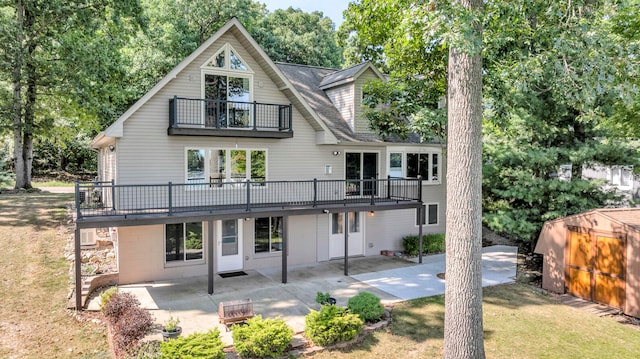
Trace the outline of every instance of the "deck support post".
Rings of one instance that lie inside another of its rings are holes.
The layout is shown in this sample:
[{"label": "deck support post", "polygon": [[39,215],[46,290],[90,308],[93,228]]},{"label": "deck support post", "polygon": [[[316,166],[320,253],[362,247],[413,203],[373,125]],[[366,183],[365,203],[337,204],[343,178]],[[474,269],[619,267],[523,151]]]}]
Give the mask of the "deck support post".
[{"label": "deck support post", "polygon": [[344,212],[343,216],[344,216],[343,220],[344,224],[344,241],[345,239],[344,248],[344,276],[348,276],[348,246],[349,218],[349,212]]},{"label": "deck support post", "polygon": [[416,209],[417,211],[417,215],[419,226],[418,232],[419,242],[419,246],[418,263],[422,265],[423,259],[423,254],[422,256],[423,250],[423,225],[422,216],[423,206],[422,204]]},{"label": "deck support post", "polygon": [[207,244],[208,250],[207,254],[208,258],[208,294],[211,295],[214,293],[214,257],[215,259],[214,251],[215,247],[214,246],[214,223],[212,219],[207,222]]},{"label": "deck support post", "polygon": [[282,283],[285,284],[287,283],[287,268],[288,246],[288,216],[283,216],[282,231],[282,252],[281,250],[282,258]]},{"label": "deck support post", "polygon": [[75,308],[78,312],[83,309],[82,302],[82,281],[81,252],[80,229],[76,226],[74,233],[74,253],[75,287]]}]

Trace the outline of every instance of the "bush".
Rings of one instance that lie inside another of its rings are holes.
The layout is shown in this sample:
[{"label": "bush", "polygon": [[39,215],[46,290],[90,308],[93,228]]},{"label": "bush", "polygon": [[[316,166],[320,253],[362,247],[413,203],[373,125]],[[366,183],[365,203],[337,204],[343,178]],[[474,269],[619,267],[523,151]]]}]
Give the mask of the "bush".
[{"label": "bush", "polygon": [[307,337],[315,344],[323,346],[330,345],[339,342],[352,340],[362,329],[363,323],[357,315],[350,313],[344,308],[333,305],[323,305],[320,311],[312,310],[305,318],[306,325],[304,332]]},{"label": "bush", "polygon": [[152,316],[148,311],[137,306],[127,308],[121,312],[118,320],[114,326],[114,345],[117,353],[125,353],[131,350],[137,346],[138,340],[142,339],[151,329],[154,323]]},{"label": "bush", "polygon": [[103,313],[111,324],[114,324],[118,322],[120,317],[121,317],[126,309],[133,307],[139,307],[140,303],[132,294],[128,293],[122,293],[118,292],[112,294],[110,298],[102,309]]},{"label": "bush", "polygon": [[103,311],[107,303],[112,297],[114,294],[118,293],[118,288],[114,286],[113,286],[102,292],[100,296],[100,310]]},{"label": "bush", "polygon": [[378,321],[384,315],[384,308],[381,303],[379,298],[374,294],[367,292],[361,292],[348,300],[348,307],[351,313],[358,315],[361,320],[368,322]]},{"label": "bush", "polygon": [[125,358],[132,359],[158,359],[161,357],[160,352],[160,341],[146,341],[139,345],[135,350],[131,350],[129,354]]},{"label": "bush", "polygon": [[185,337],[180,337],[167,341],[162,342],[160,345],[161,357],[168,359],[190,359],[201,358],[224,359],[225,355],[223,351],[224,346],[220,338],[219,332],[216,328],[214,331],[210,330],[206,333],[194,333]]},{"label": "bush", "polygon": [[[423,253],[440,253],[445,251],[445,234],[437,234],[433,233],[431,234],[423,235]],[[407,235],[402,238],[403,246],[405,253],[409,255],[418,255],[419,247],[419,237],[416,235]]]},{"label": "bush", "polygon": [[287,326],[283,320],[279,319],[263,319],[259,315],[247,320],[245,326],[235,325],[233,328],[232,336],[237,353],[242,357],[258,358],[273,357],[281,357],[290,344],[293,338],[293,330]]}]

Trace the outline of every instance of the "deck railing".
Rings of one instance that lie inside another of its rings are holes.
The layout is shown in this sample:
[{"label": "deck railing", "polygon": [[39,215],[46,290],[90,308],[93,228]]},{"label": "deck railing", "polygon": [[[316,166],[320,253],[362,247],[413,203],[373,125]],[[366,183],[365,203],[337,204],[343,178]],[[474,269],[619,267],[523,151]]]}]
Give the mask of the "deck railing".
[{"label": "deck railing", "polygon": [[136,185],[117,185],[113,182],[75,182],[75,201],[77,212],[77,218],[153,214],[171,215],[176,213],[233,210],[249,211],[260,208],[290,208],[364,204],[373,205],[384,202],[421,201],[422,179],[386,178],[388,179],[338,180],[267,181],[216,182],[177,184],[173,183]]},{"label": "deck railing", "polygon": [[272,104],[253,102],[228,101],[224,100],[181,98],[176,96],[169,100],[169,119],[171,128],[192,128],[196,127],[218,129],[244,129],[278,131],[292,131],[292,105]]}]

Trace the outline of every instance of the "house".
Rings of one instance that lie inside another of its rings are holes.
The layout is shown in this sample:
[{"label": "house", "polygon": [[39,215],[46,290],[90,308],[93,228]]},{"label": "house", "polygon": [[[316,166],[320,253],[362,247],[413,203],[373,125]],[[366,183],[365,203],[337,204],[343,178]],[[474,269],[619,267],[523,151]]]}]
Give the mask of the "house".
[{"label": "house", "polygon": [[84,232],[97,228],[117,227],[117,260],[120,284],[209,275],[209,294],[213,293],[215,274],[282,266],[282,282],[286,283],[286,267],[343,258],[347,274],[349,257],[377,255],[382,250],[401,250],[401,237],[423,232],[444,233],[446,160],[440,143],[384,141],[370,131],[360,111],[364,81],[384,77],[370,62],[342,70],[272,62],[237,19],[233,18],[91,142],[99,157],[98,181],[76,184],[76,249]]},{"label": "house", "polygon": [[563,294],[567,292],[575,296],[616,308],[620,308],[625,314],[640,318],[640,208],[607,208],[594,210],[545,222],[534,251],[543,255],[543,270],[542,287],[552,292]]}]

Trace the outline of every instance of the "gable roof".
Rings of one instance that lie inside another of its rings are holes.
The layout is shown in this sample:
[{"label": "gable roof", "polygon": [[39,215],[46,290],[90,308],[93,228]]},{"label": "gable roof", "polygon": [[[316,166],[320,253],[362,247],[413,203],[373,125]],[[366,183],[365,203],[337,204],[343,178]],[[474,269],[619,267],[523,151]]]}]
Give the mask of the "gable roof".
[{"label": "gable roof", "polygon": [[364,72],[368,69],[372,70],[380,79],[385,79],[384,75],[374,66],[369,62],[364,62],[362,63],[342,70],[336,71],[325,76],[319,84],[319,87],[324,90],[344,84],[355,80]]},{"label": "gable roof", "polygon": [[[342,79],[346,76],[351,77],[366,67],[364,63],[348,69],[340,70],[328,68],[276,62],[276,65],[295,87],[312,109],[316,112],[318,116],[340,141],[361,142],[384,142],[373,134],[354,133],[348,124],[334,105],[321,87],[321,83],[327,78]],[[351,69],[357,68],[355,72]]]},{"label": "gable roof", "polygon": [[192,53],[181,62],[167,75],[125,112],[112,124],[92,140],[92,146],[95,147],[98,142],[103,142],[105,137],[122,137],[124,133],[124,123],[140,108],[169,83],[174,79],[190,64],[224,34],[231,31],[248,45],[248,50],[266,65],[266,70],[268,75],[277,80],[276,82],[280,89],[304,115],[309,121],[311,126],[316,130],[324,133],[324,139],[320,142],[329,143],[336,143],[337,139],[332,134],[325,124],[305,102],[303,98],[275,64],[262,49],[235,16],[233,17]]},{"label": "gable roof", "polygon": [[592,215],[600,215],[606,217],[615,222],[621,225],[626,225],[634,228],[640,230],[640,208],[599,208],[584,212],[575,214],[547,221],[545,223],[552,223],[565,221],[567,219]]}]

